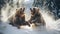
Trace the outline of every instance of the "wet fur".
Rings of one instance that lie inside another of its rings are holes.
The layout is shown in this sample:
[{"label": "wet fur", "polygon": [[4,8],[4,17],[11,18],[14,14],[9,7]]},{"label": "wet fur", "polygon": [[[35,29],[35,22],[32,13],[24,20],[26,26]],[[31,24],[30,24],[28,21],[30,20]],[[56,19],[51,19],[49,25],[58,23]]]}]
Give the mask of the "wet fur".
[{"label": "wet fur", "polygon": [[16,13],[11,17],[8,19],[10,21],[9,25],[10,23],[11,25],[19,27],[23,25],[29,25],[30,26],[28,22],[25,21],[25,13],[24,12],[25,8],[19,8],[21,9],[16,9]]},{"label": "wet fur", "polygon": [[33,23],[37,25],[36,23],[40,23],[40,25],[45,25],[45,22],[40,12],[39,13],[39,8],[32,8],[34,9],[30,8],[31,12],[31,17],[29,21],[31,24]]}]

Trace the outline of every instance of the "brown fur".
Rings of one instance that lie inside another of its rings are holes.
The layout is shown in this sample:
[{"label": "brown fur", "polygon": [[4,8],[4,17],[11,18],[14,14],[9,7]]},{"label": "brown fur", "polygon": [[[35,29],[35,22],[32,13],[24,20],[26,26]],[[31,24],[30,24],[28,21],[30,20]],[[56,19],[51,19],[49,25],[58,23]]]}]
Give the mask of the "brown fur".
[{"label": "brown fur", "polygon": [[33,24],[40,23],[41,25],[45,25],[45,22],[40,12],[39,13],[39,8],[35,8],[31,9],[30,7],[31,13],[31,17],[29,21],[31,23],[35,23]]},{"label": "brown fur", "polygon": [[16,14],[15,12],[14,16],[10,17],[9,20],[11,25],[19,27],[19,26],[24,25],[29,25],[28,22],[25,21],[25,13],[24,12],[25,8],[19,8],[21,9],[16,9]]},{"label": "brown fur", "polygon": [[33,24],[38,23],[39,23],[43,25],[45,25],[45,22],[40,12],[39,13],[39,8],[35,8],[31,9],[30,7],[31,12],[31,16],[30,20],[26,22],[25,19],[25,13],[24,12],[25,8],[19,8],[21,9],[16,9],[16,13],[11,17],[7,20],[9,20],[11,25],[19,27],[19,26],[24,25],[29,25],[29,27],[31,23],[35,23]]}]

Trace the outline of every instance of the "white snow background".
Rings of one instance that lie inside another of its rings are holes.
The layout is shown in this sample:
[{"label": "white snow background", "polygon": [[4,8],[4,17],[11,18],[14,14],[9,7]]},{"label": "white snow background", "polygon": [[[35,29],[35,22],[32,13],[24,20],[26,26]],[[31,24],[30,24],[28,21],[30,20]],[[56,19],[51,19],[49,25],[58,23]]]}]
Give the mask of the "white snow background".
[{"label": "white snow background", "polygon": [[[7,24],[9,23],[5,21],[7,21],[7,18],[14,14],[17,7],[16,8],[17,5],[16,4],[18,0],[13,0],[14,3],[13,4],[14,8],[13,8],[10,6],[9,6],[8,2],[5,7],[3,7],[1,11],[2,11],[2,16],[3,16],[1,20],[3,21],[1,25],[2,29],[1,27],[2,31],[1,29],[0,31],[4,33],[2,34],[60,34],[60,19],[55,21],[52,16],[50,16],[46,13],[42,11],[46,11],[44,10],[40,10],[43,17],[46,22],[46,26],[40,26],[36,27],[32,28],[34,27],[23,26],[23,28],[19,29],[16,28],[18,27],[12,27],[14,26]],[[30,9],[29,8],[33,7],[32,4],[34,0],[19,0],[19,6],[24,5],[25,8],[26,6],[25,14],[26,12],[26,20],[29,20],[31,15],[30,14]],[[10,15],[8,16],[8,10],[11,9],[10,11]]]}]

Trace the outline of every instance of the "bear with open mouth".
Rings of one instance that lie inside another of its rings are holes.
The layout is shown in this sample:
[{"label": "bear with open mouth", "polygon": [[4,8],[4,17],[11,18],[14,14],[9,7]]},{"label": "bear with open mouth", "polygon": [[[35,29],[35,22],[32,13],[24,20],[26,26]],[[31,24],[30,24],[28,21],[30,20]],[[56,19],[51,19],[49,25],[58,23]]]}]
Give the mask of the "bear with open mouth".
[{"label": "bear with open mouth", "polygon": [[25,19],[25,12],[24,14],[25,8],[19,8],[21,9],[16,9],[16,13],[8,19],[10,21],[9,25],[10,24],[19,28],[21,27],[19,26],[26,25],[30,26],[30,24],[34,23],[36,25],[40,24],[41,25],[45,25],[45,22],[40,12],[39,13],[40,9],[38,8],[30,8],[31,13],[31,17],[27,22]]},{"label": "bear with open mouth", "polygon": [[[33,22],[35,25],[38,25],[40,23],[40,25],[45,25],[45,22],[40,12],[39,13],[40,9],[38,8],[30,8],[31,13],[31,17],[29,21],[32,25]],[[38,23],[38,24],[37,24],[37,23]]]},{"label": "bear with open mouth", "polygon": [[30,26],[30,24],[26,21],[25,20],[25,13],[24,12],[25,8],[19,8],[21,9],[16,9],[16,13],[11,17],[8,19],[10,21],[9,25],[10,24],[19,28],[21,27],[19,26],[26,25]]}]

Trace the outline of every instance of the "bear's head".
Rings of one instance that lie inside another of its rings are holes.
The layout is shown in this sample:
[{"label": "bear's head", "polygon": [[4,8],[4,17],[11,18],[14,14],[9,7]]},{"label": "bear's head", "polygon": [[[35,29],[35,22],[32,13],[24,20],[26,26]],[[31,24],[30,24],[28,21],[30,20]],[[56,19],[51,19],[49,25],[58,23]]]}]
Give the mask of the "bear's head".
[{"label": "bear's head", "polygon": [[30,8],[31,12],[31,15],[35,15],[35,14],[39,13],[39,8],[32,8],[34,9]]},{"label": "bear's head", "polygon": [[31,12],[31,15],[34,15],[36,10],[35,8],[31,9],[33,8],[30,8]]},{"label": "bear's head", "polygon": [[24,13],[25,8],[19,8],[21,9],[16,9],[16,15],[20,17],[21,17],[25,14]]}]

